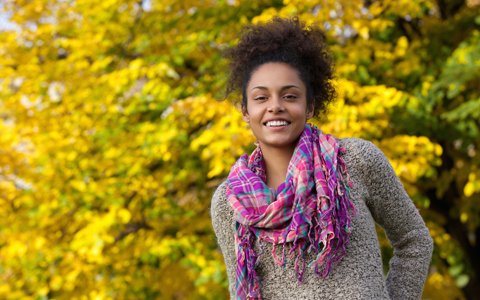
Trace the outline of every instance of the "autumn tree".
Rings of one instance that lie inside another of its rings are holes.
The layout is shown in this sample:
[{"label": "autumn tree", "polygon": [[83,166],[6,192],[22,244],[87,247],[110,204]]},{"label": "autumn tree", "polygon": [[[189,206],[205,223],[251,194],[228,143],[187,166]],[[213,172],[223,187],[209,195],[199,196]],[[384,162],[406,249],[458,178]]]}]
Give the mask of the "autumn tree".
[{"label": "autumn tree", "polygon": [[[338,99],[324,118],[315,121],[324,131],[341,136],[354,136],[372,140],[384,151],[424,218],[435,241],[435,251],[424,296],[435,299],[474,298],[479,296],[480,210],[477,204],[480,193],[479,129],[480,111],[480,4],[476,1],[391,0],[379,1],[307,1],[303,0],[265,1],[30,0],[6,0],[1,7],[14,27],[0,33],[0,297],[8,299],[174,299],[223,298],[227,297],[225,269],[211,229],[209,211],[211,194],[239,155],[252,149],[253,139],[232,102],[223,101],[227,67],[221,52],[235,43],[242,26],[280,16],[298,16],[307,23],[318,23],[326,32],[336,63]],[[381,239],[385,261],[392,254],[385,237]]]}]

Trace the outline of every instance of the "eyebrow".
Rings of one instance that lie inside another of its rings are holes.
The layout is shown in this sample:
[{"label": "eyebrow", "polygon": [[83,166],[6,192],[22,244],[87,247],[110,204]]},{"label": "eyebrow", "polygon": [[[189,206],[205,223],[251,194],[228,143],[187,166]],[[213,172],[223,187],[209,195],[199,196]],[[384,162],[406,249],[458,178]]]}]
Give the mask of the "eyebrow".
[{"label": "eyebrow", "polygon": [[[286,85],[281,88],[281,91],[291,88],[295,88],[300,89],[300,87],[295,85]],[[256,86],[252,88],[251,89],[251,90],[258,89],[264,90],[268,90],[268,88],[264,86]]]}]

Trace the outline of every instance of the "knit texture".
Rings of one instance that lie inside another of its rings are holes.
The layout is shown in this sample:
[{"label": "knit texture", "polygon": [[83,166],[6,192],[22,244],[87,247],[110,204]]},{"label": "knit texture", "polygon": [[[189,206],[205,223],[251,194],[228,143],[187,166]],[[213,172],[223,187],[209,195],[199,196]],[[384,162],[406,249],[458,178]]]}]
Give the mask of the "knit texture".
[{"label": "knit texture", "polygon": [[316,259],[308,263],[314,266],[315,273],[324,277],[328,276],[333,266],[345,255],[351,221],[354,208],[349,195],[348,175],[341,154],[345,149],[340,148],[335,137],[323,133],[313,125],[306,124],[292,155],[284,182],[275,191],[267,186],[266,167],[261,148],[257,147],[250,156],[242,155],[232,168],[227,180],[227,198],[235,212],[233,217],[237,220],[235,237],[237,262],[236,277],[236,299],[261,299],[261,294],[258,277],[255,270],[256,254],[252,247],[255,237],[286,249],[287,245],[291,245],[288,255],[285,250],[280,257],[276,256],[275,247],[272,254],[278,266],[284,266],[286,259],[295,259],[295,268],[298,280],[301,281],[305,268],[305,253],[316,253]]},{"label": "knit texture", "polygon": [[[353,185],[351,192],[357,212],[351,226],[350,243],[347,248],[347,254],[332,271],[327,278],[319,278],[311,268],[306,270],[301,284],[297,283],[294,261],[287,261],[284,268],[277,266],[270,254],[272,250],[272,244],[258,240],[253,243],[257,253],[256,272],[260,279],[262,295],[264,299],[420,299],[427,274],[433,247],[433,243],[425,224],[382,152],[371,143],[360,139],[340,139],[340,146],[345,148],[346,152],[343,157]],[[226,263],[231,299],[235,299],[235,274],[236,262],[234,237],[235,233],[235,223],[232,210],[226,198],[226,184],[221,184],[213,196],[211,210],[213,227]],[[383,227],[394,249],[394,256],[390,262],[390,269],[387,278],[384,277],[379,245],[375,229],[375,222]],[[307,254],[307,260],[313,260],[312,254]]]}]

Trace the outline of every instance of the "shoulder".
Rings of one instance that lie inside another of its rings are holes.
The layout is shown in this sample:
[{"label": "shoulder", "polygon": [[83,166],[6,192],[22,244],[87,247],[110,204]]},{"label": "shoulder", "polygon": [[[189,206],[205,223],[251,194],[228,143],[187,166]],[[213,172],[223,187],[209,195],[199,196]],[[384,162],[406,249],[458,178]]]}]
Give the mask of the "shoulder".
[{"label": "shoulder", "polygon": [[342,138],[338,139],[340,146],[346,149],[346,154],[353,156],[374,156],[383,155],[382,151],[374,144],[372,142],[359,138]]},{"label": "shoulder", "polygon": [[358,138],[345,138],[343,139],[339,139],[339,145],[346,150],[342,157],[350,174],[357,178],[357,180],[363,182],[369,191],[371,192],[373,187],[384,186],[387,182],[390,184],[398,184],[398,179],[389,161],[380,148],[370,141]]},{"label": "shoulder", "polygon": [[224,179],[223,183],[222,181],[219,186],[218,186],[213,194],[212,199],[212,207],[214,203],[225,202],[226,200],[226,193],[227,183]]},{"label": "shoulder", "polygon": [[229,212],[230,208],[226,197],[226,191],[227,185],[226,181],[223,181],[217,188],[214,193],[212,197],[211,206],[211,215],[213,220],[214,220],[219,216],[223,215],[228,212]]},{"label": "shoulder", "polygon": [[370,167],[379,163],[386,160],[385,156],[381,150],[377,146],[371,142],[360,138],[341,138],[343,139],[338,139],[340,146],[346,149],[344,156],[345,161],[350,165],[355,165],[358,167]]},{"label": "shoulder", "polygon": [[234,243],[233,239],[234,235],[233,211],[231,208],[226,196],[226,191],[227,185],[225,180],[217,188],[213,195],[211,203],[211,218],[212,226],[218,242],[223,253],[227,256],[234,252],[234,248],[232,248]]}]

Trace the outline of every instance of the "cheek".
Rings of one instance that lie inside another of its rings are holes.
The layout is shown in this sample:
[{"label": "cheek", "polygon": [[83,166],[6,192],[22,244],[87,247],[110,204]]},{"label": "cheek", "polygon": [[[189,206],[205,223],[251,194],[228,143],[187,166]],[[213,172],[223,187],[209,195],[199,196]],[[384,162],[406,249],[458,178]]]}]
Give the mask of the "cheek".
[{"label": "cheek", "polygon": [[308,118],[309,114],[309,111],[305,105],[297,105],[299,106],[295,107],[295,114],[300,117],[301,116],[307,118]]},{"label": "cheek", "polygon": [[257,106],[259,105],[252,104],[250,103],[248,107],[248,110],[245,110],[244,116],[245,115],[251,119],[249,120],[257,119],[260,117],[261,113],[261,108]]}]

